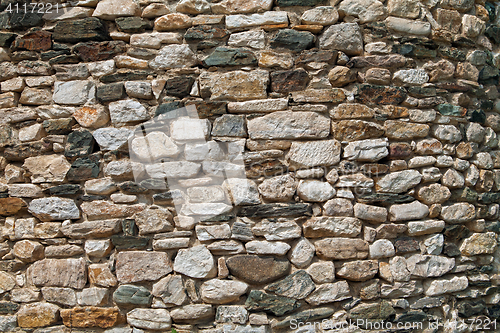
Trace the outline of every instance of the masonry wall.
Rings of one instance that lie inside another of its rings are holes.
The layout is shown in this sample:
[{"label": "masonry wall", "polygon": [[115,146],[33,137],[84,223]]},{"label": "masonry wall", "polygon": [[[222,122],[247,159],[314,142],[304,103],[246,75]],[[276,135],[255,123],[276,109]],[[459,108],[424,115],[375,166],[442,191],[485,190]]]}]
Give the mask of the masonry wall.
[{"label": "masonry wall", "polygon": [[[319,332],[397,332],[464,332],[475,319],[473,330],[499,329],[499,253],[500,153],[497,133],[500,129],[499,70],[500,16],[497,3],[467,0],[331,0],[229,0],[217,1],[84,0],[70,3],[40,3],[35,10],[21,2],[1,1],[0,23],[0,331],[47,333],[64,332],[198,332],[202,333]],[[294,328],[311,321],[324,322],[323,326]]]}]

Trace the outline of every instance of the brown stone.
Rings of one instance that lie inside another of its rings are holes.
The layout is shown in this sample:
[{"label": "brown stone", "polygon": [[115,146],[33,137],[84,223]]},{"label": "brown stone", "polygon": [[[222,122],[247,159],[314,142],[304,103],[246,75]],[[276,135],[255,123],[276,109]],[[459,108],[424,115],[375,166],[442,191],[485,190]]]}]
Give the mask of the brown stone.
[{"label": "brown stone", "polygon": [[342,87],[352,82],[355,82],[357,77],[357,73],[349,68],[350,67],[340,66],[336,66],[328,73],[328,77],[330,82],[333,87]]},{"label": "brown stone", "polygon": [[420,251],[419,243],[416,239],[405,237],[397,239],[394,243],[395,249],[396,249],[396,253],[400,254],[401,253],[406,253]]},{"label": "brown stone", "polygon": [[406,65],[406,59],[404,56],[397,54],[393,54],[389,55],[383,55],[365,56],[361,56],[353,57],[347,64],[348,67],[355,67],[359,68],[366,67],[374,67],[393,68],[397,68],[402,67]]},{"label": "brown stone", "polygon": [[73,52],[79,56],[84,62],[90,62],[106,60],[112,58],[114,55],[122,53],[126,51],[126,44],[122,41],[106,41],[104,42],[88,42],[76,44],[73,48]]},{"label": "brown stone", "polygon": [[321,25],[298,25],[293,27],[294,30],[303,31],[308,31],[314,34],[316,34],[320,32],[323,28],[323,26]]},{"label": "brown stone", "polygon": [[361,103],[366,104],[373,104],[377,105],[382,104],[398,104],[405,100],[407,94],[405,89],[401,87],[393,87],[379,86],[367,84],[364,84],[359,87],[359,91],[357,96],[357,100]]},{"label": "brown stone", "polygon": [[6,198],[0,198],[0,215],[5,216],[9,216],[15,214],[20,211],[23,207],[26,207],[26,203],[23,199],[19,198],[14,198],[8,197]]},{"label": "brown stone", "polygon": [[365,259],[368,255],[369,251],[369,247],[367,242],[363,240],[359,239],[341,238],[324,238],[326,239],[319,240],[315,242],[316,253],[320,259],[326,260],[330,260],[359,259]]},{"label": "brown stone", "polygon": [[15,243],[12,251],[15,257],[25,262],[31,262],[42,259],[44,256],[44,247],[40,243],[33,241],[27,240],[23,240]]},{"label": "brown stone", "polygon": [[306,89],[307,85],[309,81],[309,76],[307,72],[303,69],[297,69],[295,70],[278,71],[270,73],[271,83],[271,90],[277,92],[283,93],[295,91],[300,91]]},{"label": "brown stone", "polygon": [[20,327],[27,328],[45,327],[54,324],[58,321],[59,317],[59,307],[53,304],[49,303],[31,303],[23,306],[17,314],[17,322]]},{"label": "brown stone", "polygon": [[391,139],[407,140],[411,140],[417,138],[423,138],[427,136],[430,129],[429,125],[425,124],[412,123],[394,120],[390,120],[385,122],[385,132],[387,137]]},{"label": "brown stone", "polygon": [[52,40],[51,38],[52,34],[47,31],[36,31],[29,33],[15,40],[15,48],[19,49],[23,49],[33,51],[44,51],[49,50],[52,46]]},{"label": "brown stone", "polygon": [[405,159],[411,156],[412,154],[412,150],[410,144],[402,142],[398,142],[400,143],[391,143],[389,146],[389,154],[388,158],[397,160],[400,159]]},{"label": "brown stone", "polygon": [[171,272],[172,272],[172,263],[166,252],[129,251],[125,252],[120,252],[116,257],[116,273],[118,280],[122,283],[129,283],[145,281],[153,281],[157,280]]},{"label": "brown stone", "polygon": [[334,61],[337,57],[337,52],[333,52],[330,50],[324,50],[313,49],[309,50],[306,50],[300,53],[300,54],[296,60],[296,64],[303,64],[311,62],[323,62],[330,63]]},{"label": "brown stone", "polygon": [[368,70],[367,70],[365,74],[365,81],[368,83],[379,85],[386,85],[390,84],[391,80],[391,74],[390,70],[382,68],[372,68]]},{"label": "brown stone", "polygon": [[118,282],[116,278],[111,271],[108,264],[93,264],[89,265],[88,272],[89,277],[89,281],[92,285],[96,285],[104,287],[111,287],[116,286]]},{"label": "brown stone", "polygon": [[384,133],[382,126],[372,122],[368,122],[360,120],[343,120],[336,122],[332,122],[332,131],[336,139],[342,141],[352,141],[373,138],[380,138]]},{"label": "brown stone", "polygon": [[274,281],[284,276],[289,272],[290,264],[288,260],[271,257],[264,257],[253,255],[237,255],[227,259],[226,264],[231,274],[251,284],[262,284]]},{"label": "brown stone", "polygon": [[65,326],[72,328],[87,328],[92,327],[109,328],[121,323],[123,320],[118,308],[102,308],[92,306],[88,307],[78,307],[71,309],[64,309],[59,312]]},{"label": "brown stone", "polygon": [[187,15],[179,13],[173,13],[162,16],[155,20],[154,27],[155,25],[155,30],[160,31],[171,31],[188,28],[192,26],[192,19]]},{"label": "brown stone", "polygon": [[77,289],[81,289],[85,286],[87,278],[86,269],[86,264],[84,258],[78,259],[46,259],[36,262],[29,267],[27,275],[28,279],[36,286],[44,286],[69,287]]},{"label": "brown stone", "polygon": [[342,265],[341,269],[336,272],[337,276],[353,281],[366,281],[372,278],[377,274],[378,270],[378,260],[359,260],[357,261],[347,262]]},{"label": "brown stone", "polygon": [[382,224],[375,230],[377,231],[376,235],[376,239],[393,239],[397,238],[399,234],[403,233],[407,230],[407,226],[403,224]]},{"label": "brown stone", "polygon": [[456,150],[456,154],[458,158],[463,159],[467,159],[471,158],[474,154],[474,150],[470,142],[461,142],[457,145]]},{"label": "brown stone", "polygon": [[375,114],[374,110],[364,105],[356,103],[342,103],[330,111],[330,117],[334,119],[354,119],[373,118]]},{"label": "brown stone", "polygon": [[438,8],[436,11],[436,19],[437,23],[441,26],[441,28],[449,31],[454,34],[459,33],[461,24],[462,18],[459,12],[455,10],[450,10]]},{"label": "brown stone", "polygon": [[384,164],[379,164],[373,163],[375,164],[364,164],[360,169],[360,171],[366,175],[371,176],[375,176],[384,174],[388,172],[389,170],[389,166]]}]

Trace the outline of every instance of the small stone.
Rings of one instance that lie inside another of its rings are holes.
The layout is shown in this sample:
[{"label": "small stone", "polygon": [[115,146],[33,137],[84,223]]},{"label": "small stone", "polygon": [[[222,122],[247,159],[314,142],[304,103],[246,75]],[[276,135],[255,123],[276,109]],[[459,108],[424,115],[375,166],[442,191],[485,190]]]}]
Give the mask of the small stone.
[{"label": "small stone", "polygon": [[[311,167],[336,164],[340,161],[340,143],[335,140],[324,140],[326,141],[303,142],[293,142],[287,157],[287,159],[292,166],[299,167]],[[249,124],[249,132],[250,130],[250,122]]]},{"label": "small stone", "polygon": [[192,304],[188,305],[185,305],[179,308],[173,310],[169,312],[174,322],[191,322],[194,320],[201,320],[213,318],[214,314],[212,305],[204,304]]},{"label": "small stone", "polygon": [[290,262],[294,265],[299,268],[304,268],[309,265],[314,256],[315,252],[315,248],[313,244],[309,242],[306,238],[301,238],[298,242],[293,245],[291,251],[289,255]]},{"label": "small stone", "polygon": [[160,297],[167,306],[182,305],[187,299],[187,297],[182,279],[182,277],[178,275],[174,276],[168,275],[153,285],[153,289],[152,294],[157,297]]},{"label": "small stone", "polygon": [[213,13],[218,14],[230,14],[247,13],[262,12],[269,11],[272,6],[272,1],[268,0],[262,1],[250,1],[248,2],[239,0],[235,1],[230,1],[226,0],[219,3],[215,4],[211,7]]},{"label": "small stone", "polygon": [[236,33],[231,34],[228,41],[228,45],[235,47],[248,47],[256,49],[263,49],[265,46],[265,32],[262,30],[251,30],[253,31],[248,31]]},{"label": "small stone", "polygon": [[350,217],[313,217],[306,222],[303,226],[305,236],[309,238],[313,238],[333,236],[340,237],[355,237],[360,234],[362,224],[360,220]]},{"label": "small stone", "polygon": [[378,270],[378,260],[359,260],[346,263],[342,265],[341,269],[336,272],[337,276],[344,278],[351,281],[366,281],[372,278],[377,274]]},{"label": "small stone", "polygon": [[309,48],[313,45],[314,40],[314,36],[312,33],[304,31],[299,31],[292,29],[280,29],[276,35],[271,39],[270,44],[272,48],[284,48],[288,49],[292,51],[299,52]]},{"label": "small stone", "polygon": [[[92,264],[88,266],[89,281],[93,284],[104,287],[111,287],[116,286],[118,282],[117,282],[116,278],[113,274],[109,268],[107,264]],[[135,296],[135,291],[134,294]]]},{"label": "small stone", "polygon": [[237,255],[229,258],[226,262],[231,274],[251,284],[259,284],[268,283],[286,275],[291,264],[286,260],[282,259],[277,259],[270,257],[262,257],[251,255]]},{"label": "small stone", "polygon": [[297,193],[300,198],[305,201],[319,202],[323,202],[333,197],[335,193],[334,189],[328,182],[324,182],[316,180],[302,180],[299,184],[297,189]]},{"label": "small stone", "polygon": [[387,147],[387,141],[382,139],[375,139],[373,140],[368,140],[354,141],[349,143],[344,149],[344,158],[351,160],[363,161],[374,162],[379,160],[385,157],[389,154]]},{"label": "small stone", "polygon": [[339,12],[347,15],[359,18],[360,23],[372,22],[384,19],[387,15],[387,11],[382,2],[375,0],[345,0],[340,3],[339,8]]},{"label": "small stone", "polygon": [[73,81],[61,82],[56,81],[54,84],[54,93],[52,98],[54,102],[59,104],[76,105],[81,105],[95,98],[95,86],[93,82],[82,80]]},{"label": "small stone", "polygon": [[109,104],[109,110],[112,123],[119,126],[124,125],[131,122],[135,122],[143,120],[147,120],[149,117],[146,108],[140,103],[136,101],[128,99],[123,101],[113,102]]},{"label": "small stone", "polygon": [[426,217],[429,213],[429,208],[425,205],[416,200],[410,204],[392,205],[389,210],[389,220],[394,221],[417,220]]},{"label": "small stone", "polygon": [[262,310],[270,312],[277,316],[281,316],[286,313],[294,310],[300,307],[300,303],[295,300],[290,298],[271,295],[258,290],[252,290],[249,294],[245,303],[245,307],[251,311],[258,311]]},{"label": "small stone", "polygon": [[332,49],[339,50],[349,55],[358,55],[362,53],[363,49],[363,43],[359,27],[357,23],[342,23],[340,24],[332,25],[321,34],[319,38],[319,44],[321,49]]},{"label": "small stone", "polygon": [[349,284],[345,281],[341,281],[334,283],[326,283],[321,285],[312,293],[306,298],[306,302],[314,306],[328,303],[341,301],[350,298],[350,293]]},{"label": "small stone", "polygon": [[388,17],[385,21],[387,28],[391,29],[397,32],[405,33],[413,35],[419,35],[426,36],[431,33],[431,24],[427,22],[417,21],[406,19],[394,17]]},{"label": "small stone", "polygon": [[402,193],[407,191],[411,188],[419,184],[422,178],[422,176],[418,171],[414,170],[403,170],[405,171],[394,172],[387,175],[378,180],[376,184],[377,189],[379,192],[392,193]]},{"label": "small stone", "polygon": [[339,260],[350,259],[363,259],[367,257],[369,249],[368,244],[364,241],[360,239],[340,238],[324,238],[326,239],[319,240],[315,242],[316,252],[319,258],[324,260],[341,259]]},{"label": "small stone", "polygon": [[369,247],[370,257],[373,259],[386,258],[391,257],[395,255],[395,249],[391,241],[390,241],[386,239],[380,239],[376,241]]},{"label": "small stone", "polygon": [[297,186],[297,182],[288,174],[286,175],[278,176],[266,179],[258,186],[259,191],[262,196],[266,199],[273,201],[288,201],[292,198],[295,193]]},{"label": "small stone", "polygon": [[23,167],[29,171],[32,175],[32,183],[51,182],[63,182],[67,172],[69,171],[70,165],[67,161],[63,156],[55,155],[43,155],[45,156],[29,157],[25,160]]}]

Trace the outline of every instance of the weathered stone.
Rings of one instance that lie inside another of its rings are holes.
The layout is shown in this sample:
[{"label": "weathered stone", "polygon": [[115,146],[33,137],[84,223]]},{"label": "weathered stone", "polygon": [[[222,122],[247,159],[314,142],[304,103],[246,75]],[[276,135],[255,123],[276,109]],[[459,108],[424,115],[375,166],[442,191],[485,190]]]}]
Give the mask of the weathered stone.
[{"label": "weathered stone", "polygon": [[174,271],[181,273],[194,278],[205,278],[214,277],[216,273],[216,269],[213,257],[208,249],[203,244],[189,249],[180,249],[176,257],[174,264]]},{"label": "weathered stone", "polygon": [[226,280],[213,279],[203,283],[200,288],[201,297],[204,302],[215,304],[223,304],[238,300],[240,296],[247,292],[248,286],[247,284],[243,282]]},{"label": "weathered stone", "polygon": [[161,49],[156,57],[150,62],[150,66],[154,69],[166,69],[177,68],[190,67],[196,64],[198,60],[196,56],[186,43],[182,45],[169,45],[165,46]]},{"label": "weathered stone", "polygon": [[434,220],[428,220],[426,221],[413,221],[408,223],[408,229],[407,233],[411,236],[417,236],[436,233],[440,232],[444,229],[445,225],[444,221]]},{"label": "weathered stone", "polygon": [[212,305],[204,304],[192,304],[186,305],[175,309],[170,312],[170,314],[174,322],[187,322],[191,323],[194,320],[203,320],[213,318],[214,314]]},{"label": "weathered stone", "polygon": [[304,231],[304,235],[309,238],[313,238],[333,236],[336,237],[356,237],[361,231],[361,221],[355,218],[349,217],[315,217],[310,219],[303,225]]},{"label": "weathered stone", "polygon": [[314,306],[328,303],[341,301],[350,298],[350,291],[348,283],[344,281],[333,283],[326,283],[321,285],[312,293],[306,298],[306,302]]},{"label": "weathered stone", "polygon": [[460,248],[462,255],[471,256],[485,254],[490,254],[494,252],[497,245],[496,234],[492,232],[487,232],[485,233],[475,233],[470,236],[464,240]]},{"label": "weathered stone", "polygon": [[414,170],[403,170],[405,171],[394,172],[387,175],[383,177],[376,182],[376,187],[379,192],[392,193],[400,193],[408,191],[411,188],[419,184],[422,178],[422,175],[418,171]]},{"label": "weathered stone", "polygon": [[288,261],[283,259],[277,259],[270,257],[262,257],[251,255],[238,255],[229,258],[226,263],[231,273],[237,277],[252,284],[261,284],[271,282],[283,276],[288,272],[290,265]]},{"label": "weathered stone", "polygon": [[295,310],[301,306],[299,302],[293,299],[285,297],[270,295],[258,290],[252,290],[249,294],[245,303],[245,307],[251,311],[257,311],[262,310],[270,312],[277,316],[280,316],[288,312]]},{"label": "weathered stone", "polygon": [[309,76],[307,72],[303,69],[296,69],[298,70],[279,71],[271,73],[271,89],[274,91],[283,93],[286,92],[305,90],[309,81]]},{"label": "weathered stone", "polygon": [[86,328],[87,327],[96,327],[107,328],[115,326],[123,320],[118,308],[104,308],[89,306],[91,307],[76,307],[72,309],[64,309],[59,312],[65,326],[73,328],[74,327]]},{"label": "weathered stone", "polygon": [[360,203],[356,203],[354,206],[354,214],[357,218],[371,222],[379,223],[387,221],[387,209],[383,207],[373,206]]},{"label": "weathered stone", "polygon": [[126,16],[132,16],[140,14],[140,8],[138,4],[132,1],[128,0],[124,0],[114,1],[106,0],[104,1],[100,1],[97,6],[95,12],[94,10],[93,16],[106,20],[113,20],[119,17]]},{"label": "weathered stone", "polygon": [[292,29],[280,29],[276,35],[271,39],[270,44],[272,48],[284,48],[288,49],[292,51],[299,52],[309,48],[313,45],[314,40],[314,36],[312,33],[304,31],[299,31]]},{"label": "weathered stone", "polygon": [[172,271],[172,264],[166,253],[160,252],[155,252],[136,251],[132,252],[122,252],[118,253],[116,261],[116,275],[118,280],[122,283],[130,283],[144,281],[152,281],[157,280]]},{"label": "weathered stone", "polygon": [[295,179],[288,174],[286,175],[273,177],[264,180],[258,187],[260,193],[265,199],[273,201],[288,201],[293,198],[297,187],[297,183]]},{"label": "weathered stone", "polygon": [[17,315],[17,322],[20,327],[27,328],[32,328],[48,326],[56,323],[58,319],[59,315],[59,307],[53,304],[47,303],[33,303],[22,306]]},{"label": "weathered stone", "polygon": [[455,224],[468,222],[473,220],[476,216],[476,211],[474,205],[466,203],[456,203],[442,208],[440,217],[446,222],[450,224]]},{"label": "weathered stone", "polygon": [[77,289],[81,289],[85,286],[87,277],[86,272],[86,265],[84,259],[45,259],[36,262],[30,266],[28,273],[28,277],[33,284],[39,286],[47,286],[70,287]]},{"label": "weathered stone", "polygon": [[359,27],[357,23],[340,23],[342,24],[333,25],[326,29],[319,38],[319,44],[321,49],[334,49],[339,50],[349,55],[360,55],[363,49],[363,43]]},{"label": "weathered stone", "polygon": [[406,98],[407,94],[404,88],[398,87],[390,87],[364,84],[359,87],[359,91],[357,97],[358,101],[364,104],[376,104],[391,105],[395,105],[399,104]]},{"label": "weathered stone", "polygon": [[468,286],[468,281],[467,277],[463,276],[459,277],[460,276],[454,276],[454,277],[424,281],[424,292],[426,296],[436,296],[448,293],[453,293],[459,291],[465,290]]},{"label": "weathered stone", "polygon": [[426,217],[429,213],[429,208],[417,200],[413,202],[408,204],[392,205],[389,210],[389,220],[394,221],[417,220]]},{"label": "weathered stone", "polygon": [[54,41],[61,42],[74,43],[90,41],[103,41],[109,38],[104,25],[98,18],[84,18],[84,19],[61,21],[56,24],[53,35],[52,36]]},{"label": "weathered stone", "polygon": [[335,273],[340,277],[352,281],[366,281],[374,277],[378,271],[378,260],[359,260],[343,264],[340,270]]},{"label": "weathered stone", "polygon": [[226,16],[226,25],[227,29],[243,28],[255,26],[266,25],[284,24],[288,25],[288,20],[287,13],[283,11],[268,11],[262,14],[240,15],[230,15]]},{"label": "weathered stone", "polygon": [[316,252],[319,257],[324,260],[341,259],[365,259],[368,255],[368,243],[360,239],[338,238],[326,238],[315,242]]}]

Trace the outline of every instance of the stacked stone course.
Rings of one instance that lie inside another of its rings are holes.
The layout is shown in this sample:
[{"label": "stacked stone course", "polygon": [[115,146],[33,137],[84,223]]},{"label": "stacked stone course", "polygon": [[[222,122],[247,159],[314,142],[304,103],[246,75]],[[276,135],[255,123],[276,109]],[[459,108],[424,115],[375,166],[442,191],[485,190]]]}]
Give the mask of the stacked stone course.
[{"label": "stacked stone course", "polygon": [[[460,320],[476,321],[476,330],[496,327],[485,324],[500,317],[500,251],[497,245],[500,231],[500,91],[500,12],[498,3],[466,0],[225,0],[219,1],[91,0],[61,1],[43,9],[24,12],[23,2],[4,1],[0,6],[0,265],[0,331],[35,333],[76,332],[132,333],[147,332],[212,333],[333,332],[330,326],[295,329],[298,322],[315,321],[344,326],[343,332],[380,332],[368,325],[383,321],[392,325],[394,333],[398,324],[423,322],[423,330],[415,328],[403,332],[465,332]],[[186,192],[158,188],[158,174],[187,186]],[[164,128],[134,139],[135,130],[160,118]],[[242,154],[244,166],[222,160],[222,142],[232,148],[226,154]],[[213,186],[223,173],[244,171],[247,178],[230,178]],[[346,327],[346,322],[363,320],[365,325]],[[184,117],[195,107],[199,120]],[[138,162],[150,159],[156,163],[153,168]],[[175,200],[183,200],[182,209],[175,209]],[[434,328],[427,323],[452,324]]]}]

